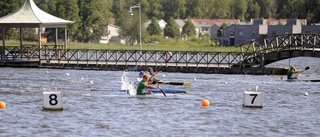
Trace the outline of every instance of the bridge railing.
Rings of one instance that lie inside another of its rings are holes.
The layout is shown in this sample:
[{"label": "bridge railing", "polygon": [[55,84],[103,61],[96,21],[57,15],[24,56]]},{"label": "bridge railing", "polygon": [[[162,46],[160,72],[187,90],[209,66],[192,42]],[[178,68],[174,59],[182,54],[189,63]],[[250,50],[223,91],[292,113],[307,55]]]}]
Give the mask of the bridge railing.
[{"label": "bridge railing", "polygon": [[59,63],[76,64],[87,64],[106,65],[110,64],[119,65],[130,65],[141,66],[139,65],[148,66],[174,66],[178,67],[181,66],[190,67],[188,66],[197,67],[230,67],[235,64],[239,64],[242,57],[241,53],[223,52],[200,52],[178,51],[144,51],[140,52],[139,50],[85,50],[73,49],[63,50],[57,49],[59,50],[45,50],[44,56],[41,57],[41,60],[51,61],[51,62],[55,61]]},{"label": "bridge railing", "polygon": [[1,60],[6,62],[11,61],[39,61],[40,63],[59,64],[67,64],[108,65],[114,65],[147,66],[160,66],[191,67],[204,67],[208,68],[212,67],[223,68],[229,68],[240,63],[244,56],[239,52],[201,52],[179,51],[156,51],[150,50],[148,51],[144,50],[141,52],[138,50],[96,50],[82,49],[84,50],[76,49],[66,49],[56,48],[48,46],[44,46],[40,49],[34,46],[23,47],[17,46],[6,46],[4,50],[4,56],[1,55]]},{"label": "bridge railing", "polygon": [[298,50],[311,49],[315,50],[320,47],[320,35],[318,34],[290,34],[288,35],[279,35],[266,38],[249,42],[240,46],[243,58],[243,62],[241,63],[251,66],[258,65],[258,64],[262,66],[263,68],[263,61],[264,63],[263,55],[272,52],[278,52],[286,50]]}]

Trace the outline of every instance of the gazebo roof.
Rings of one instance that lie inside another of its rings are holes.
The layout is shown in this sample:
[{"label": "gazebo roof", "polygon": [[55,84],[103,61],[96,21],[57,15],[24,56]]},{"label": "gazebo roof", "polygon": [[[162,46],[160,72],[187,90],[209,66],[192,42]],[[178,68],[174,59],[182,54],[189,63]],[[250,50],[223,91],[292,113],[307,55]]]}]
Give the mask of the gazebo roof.
[{"label": "gazebo roof", "polygon": [[33,0],[26,0],[22,7],[14,12],[7,15],[1,18],[0,19],[0,27],[17,27],[21,28],[26,27],[45,27],[49,28],[62,27],[66,27],[66,24],[75,23],[72,21],[66,20],[56,17],[45,12],[37,7]]}]

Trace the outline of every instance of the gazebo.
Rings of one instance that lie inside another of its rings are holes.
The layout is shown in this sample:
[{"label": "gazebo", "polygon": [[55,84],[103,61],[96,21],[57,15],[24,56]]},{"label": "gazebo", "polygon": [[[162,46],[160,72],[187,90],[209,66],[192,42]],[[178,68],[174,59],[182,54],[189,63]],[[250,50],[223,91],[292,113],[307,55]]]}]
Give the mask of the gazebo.
[{"label": "gazebo", "polygon": [[[65,35],[64,46],[65,50],[67,47],[67,32],[66,25],[68,24],[75,23],[72,21],[66,20],[56,17],[45,12],[37,7],[33,1],[34,0],[26,0],[22,7],[14,12],[0,18],[0,27],[2,30],[2,44],[3,42],[1,53],[1,60],[3,64],[5,61],[5,30],[9,28],[20,28],[20,49],[22,49],[22,28],[38,28],[38,46],[39,52],[40,54],[41,46],[41,29],[44,28],[55,28],[55,45],[57,45],[58,41],[58,33],[58,28],[64,28]],[[41,57],[39,54],[39,59],[40,61]]]}]

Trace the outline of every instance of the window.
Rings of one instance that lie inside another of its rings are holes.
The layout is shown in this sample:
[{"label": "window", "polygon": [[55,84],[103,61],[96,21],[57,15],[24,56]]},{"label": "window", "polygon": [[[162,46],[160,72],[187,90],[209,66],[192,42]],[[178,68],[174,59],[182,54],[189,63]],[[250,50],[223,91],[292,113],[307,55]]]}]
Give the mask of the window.
[{"label": "window", "polygon": [[202,30],[202,32],[208,32],[209,28],[207,27],[203,27]]},{"label": "window", "polygon": [[251,31],[252,36],[255,36],[255,31]]},{"label": "window", "polygon": [[239,36],[243,36],[243,31],[239,31]]}]

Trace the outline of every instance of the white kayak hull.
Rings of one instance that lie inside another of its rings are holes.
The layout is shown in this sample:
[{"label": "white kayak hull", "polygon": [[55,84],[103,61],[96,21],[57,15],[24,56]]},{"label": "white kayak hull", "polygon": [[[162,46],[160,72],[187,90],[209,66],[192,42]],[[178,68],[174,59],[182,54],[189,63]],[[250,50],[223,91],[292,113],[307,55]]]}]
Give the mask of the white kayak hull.
[{"label": "white kayak hull", "polygon": [[163,94],[153,94],[139,95],[135,95],[121,94],[123,95],[118,94],[116,95],[103,95],[106,97],[112,97],[127,98],[159,98],[163,99],[161,98],[176,99],[197,99],[194,96],[190,95],[182,94],[184,95],[180,94],[166,94],[166,98]]}]

